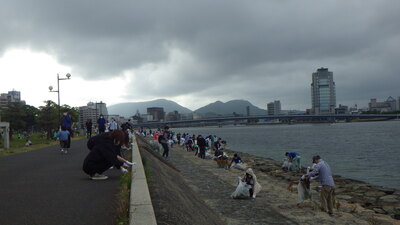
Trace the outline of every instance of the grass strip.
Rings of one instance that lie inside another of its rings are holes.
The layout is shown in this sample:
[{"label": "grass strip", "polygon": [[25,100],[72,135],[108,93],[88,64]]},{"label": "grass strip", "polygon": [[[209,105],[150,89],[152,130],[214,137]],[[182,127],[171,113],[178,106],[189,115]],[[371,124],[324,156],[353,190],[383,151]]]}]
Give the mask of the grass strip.
[{"label": "grass strip", "polygon": [[120,189],[118,194],[117,195],[116,219],[116,224],[119,225],[128,225],[129,223],[129,217],[130,197],[130,192],[132,172],[129,172],[122,175],[120,181]]},{"label": "grass strip", "polygon": [[[15,154],[26,152],[46,147],[50,146],[59,145],[59,141],[50,140],[41,138],[34,138],[36,139],[31,139],[31,140],[33,144],[29,146],[25,146],[25,141],[17,140],[12,140],[10,144],[10,148],[5,150],[4,149],[0,149],[0,157]],[[85,136],[78,136],[71,139],[73,140],[71,141],[78,140],[85,138]]]}]

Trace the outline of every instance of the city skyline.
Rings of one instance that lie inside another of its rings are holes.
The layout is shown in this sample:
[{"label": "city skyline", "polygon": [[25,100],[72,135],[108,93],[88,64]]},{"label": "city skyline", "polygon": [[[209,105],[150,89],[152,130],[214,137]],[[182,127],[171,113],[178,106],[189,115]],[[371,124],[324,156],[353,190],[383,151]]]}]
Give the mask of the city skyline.
[{"label": "city skyline", "polygon": [[102,101],[112,105],[123,102],[139,102],[163,98],[171,100],[193,110],[212,102],[244,99],[265,110],[269,102],[279,99],[283,109],[305,110],[312,107],[310,96],[311,73],[321,67],[328,68],[335,74],[336,92],[336,103],[351,106],[367,107],[371,98],[383,100],[390,96],[397,98],[400,94],[398,90],[400,66],[397,61],[400,55],[399,2],[394,0],[372,1],[336,1],[316,3],[312,1],[297,2],[291,1],[255,1],[250,4],[242,1],[207,1],[198,2],[176,1],[172,2],[158,1],[112,3],[107,1],[97,1],[95,5],[74,0],[69,1],[33,2],[17,0],[3,2],[0,12],[2,35],[0,39],[0,92],[5,93],[13,89],[22,92],[21,98],[28,104],[38,107],[46,100],[57,102],[57,95],[48,91],[49,86],[56,87],[57,72],[63,78],[68,72],[72,75],[70,80],[60,82],[61,105],[82,106],[90,102]]}]

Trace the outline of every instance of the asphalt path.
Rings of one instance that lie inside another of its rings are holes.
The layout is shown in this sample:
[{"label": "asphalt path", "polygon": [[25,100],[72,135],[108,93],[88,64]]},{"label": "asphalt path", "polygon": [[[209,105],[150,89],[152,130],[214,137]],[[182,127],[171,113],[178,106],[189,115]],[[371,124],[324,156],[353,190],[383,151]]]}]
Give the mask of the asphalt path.
[{"label": "asphalt path", "polygon": [[104,172],[110,177],[106,180],[95,181],[90,179],[82,170],[83,161],[88,152],[86,145],[86,139],[71,142],[71,148],[68,154],[60,154],[58,145],[4,157],[0,157],[0,225],[111,225],[115,223],[116,200],[115,196],[118,191],[120,172],[114,169]]}]

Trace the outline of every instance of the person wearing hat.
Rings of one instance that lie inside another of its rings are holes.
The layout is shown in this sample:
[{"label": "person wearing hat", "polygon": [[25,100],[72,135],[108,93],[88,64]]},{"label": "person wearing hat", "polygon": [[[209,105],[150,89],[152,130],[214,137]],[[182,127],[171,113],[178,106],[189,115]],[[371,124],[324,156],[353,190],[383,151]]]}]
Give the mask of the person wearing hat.
[{"label": "person wearing hat", "polygon": [[321,204],[326,212],[330,215],[333,215],[334,195],[334,188],[335,186],[330,166],[323,160],[321,158],[319,155],[315,155],[317,156],[313,156],[313,160],[316,164],[315,168],[311,171],[306,174],[306,177],[310,178],[315,176],[318,175],[317,179],[318,179],[320,184],[322,187],[320,194],[320,198]]}]

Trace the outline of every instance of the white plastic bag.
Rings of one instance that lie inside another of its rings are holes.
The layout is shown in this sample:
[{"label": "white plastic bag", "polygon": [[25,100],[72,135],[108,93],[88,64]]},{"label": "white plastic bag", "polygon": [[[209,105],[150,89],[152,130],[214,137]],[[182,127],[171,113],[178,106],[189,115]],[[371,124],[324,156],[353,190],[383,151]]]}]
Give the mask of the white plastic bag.
[{"label": "white plastic bag", "polygon": [[241,177],[238,177],[238,185],[236,189],[231,195],[232,198],[236,198],[249,197],[249,192],[250,186],[246,184],[246,183],[241,180]]}]

